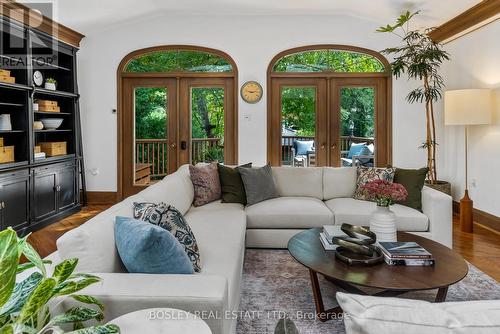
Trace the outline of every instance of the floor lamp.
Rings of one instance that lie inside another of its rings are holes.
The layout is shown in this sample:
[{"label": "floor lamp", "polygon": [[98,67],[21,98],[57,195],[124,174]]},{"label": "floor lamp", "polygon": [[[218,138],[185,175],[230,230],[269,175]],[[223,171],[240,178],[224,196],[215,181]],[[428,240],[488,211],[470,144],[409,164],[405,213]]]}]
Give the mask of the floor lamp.
[{"label": "floor lamp", "polygon": [[465,232],[472,233],[473,229],[473,202],[470,198],[468,192],[468,149],[469,133],[468,135],[469,126],[491,124],[492,120],[493,98],[492,91],[487,89],[466,89],[458,90],[446,91],[444,100],[445,120],[445,125],[460,125],[465,127],[465,193],[463,197],[460,201],[460,222],[461,230]]}]

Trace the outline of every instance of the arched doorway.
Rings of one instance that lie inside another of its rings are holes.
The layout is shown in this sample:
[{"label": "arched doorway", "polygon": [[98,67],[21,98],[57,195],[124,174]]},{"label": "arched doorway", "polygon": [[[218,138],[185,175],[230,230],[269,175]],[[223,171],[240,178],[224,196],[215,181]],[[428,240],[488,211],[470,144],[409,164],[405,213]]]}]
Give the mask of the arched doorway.
[{"label": "arched doorway", "polygon": [[283,51],[274,57],[268,68],[268,161],[273,165],[285,165],[297,167],[318,166],[352,166],[359,165],[372,166],[377,165],[384,166],[392,161],[391,89],[392,85],[389,63],[381,54],[372,50],[352,46],[338,45],[312,45]]},{"label": "arched doorway", "polygon": [[238,71],[235,63],[231,57],[222,51],[196,46],[174,45],[154,47],[134,51],[123,58],[117,70],[118,82],[118,194],[122,198],[135,193],[176,170],[182,164],[216,160],[230,164],[237,163],[237,81]]}]

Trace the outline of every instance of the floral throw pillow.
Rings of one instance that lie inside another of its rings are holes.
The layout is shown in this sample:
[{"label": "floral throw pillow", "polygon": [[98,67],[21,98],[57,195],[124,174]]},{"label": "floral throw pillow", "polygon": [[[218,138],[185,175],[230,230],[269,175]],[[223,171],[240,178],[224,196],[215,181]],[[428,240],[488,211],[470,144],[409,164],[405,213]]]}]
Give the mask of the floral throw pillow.
[{"label": "floral throw pillow", "polygon": [[356,189],[353,198],[360,200],[370,200],[366,193],[365,189],[363,187],[366,183],[377,180],[385,180],[383,181],[393,182],[395,174],[396,169],[391,167],[386,168],[368,167],[357,167],[357,174]]},{"label": "floral throw pillow", "polygon": [[217,165],[217,163],[209,163],[211,164],[203,165],[189,166],[190,175],[194,188],[194,199],[193,204],[195,207],[204,205],[221,198],[221,187]]},{"label": "floral throw pillow", "polygon": [[159,226],[170,232],[181,244],[192,263],[195,272],[201,272],[200,256],[199,251],[195,237],[190,227],[182,215],[174,206],[163,203],[156,204],[152,203],[134,203],[134,218]]}]

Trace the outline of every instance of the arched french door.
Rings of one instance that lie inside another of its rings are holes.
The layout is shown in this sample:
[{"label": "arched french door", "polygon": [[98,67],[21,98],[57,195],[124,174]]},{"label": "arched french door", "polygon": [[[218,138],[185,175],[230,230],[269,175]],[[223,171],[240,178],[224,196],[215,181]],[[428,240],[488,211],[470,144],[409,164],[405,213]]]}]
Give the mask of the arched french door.
[{"label": "arched french door", "polygon": [[374,51],[357,47],[341,45],[313,45],[283,51],[274,57],[268,68],[268,161],[273,165],[281,165],[298,167],[317,166],[351,166],[362,165],[369,166],[390,164],[392,159],[391,75],[388,61],[380,54]]},{"label": "arched french door", "polygon": [[230,56],[221,51],[201,47],[176,45],[154,47],[135,51],[126,56],[118,67],[118,193],[122,198],[135,193],[176,170],[182,164],[216,160],[230,164],[237,164],[237,77],[238,73],[236,65]]}]

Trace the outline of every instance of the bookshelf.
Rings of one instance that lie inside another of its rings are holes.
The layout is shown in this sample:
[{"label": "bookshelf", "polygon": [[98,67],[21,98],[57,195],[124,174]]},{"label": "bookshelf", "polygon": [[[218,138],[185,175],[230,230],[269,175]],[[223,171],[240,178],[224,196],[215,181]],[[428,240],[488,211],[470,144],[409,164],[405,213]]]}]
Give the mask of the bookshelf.
[{"label": "bookshelf", "polygon": [[[0,126],[2,117],[10,119],[11,129],[0,127],[0,155],[3,148],[14,147],[14,158],[0,163],[0,231],[11,226],[22,235],[40,228],[80,210],[80,178],[83,161],[81,141],[79,98],[76,74],[76,59],[77,47],[61,41],[46,33],[20,23],[7,17],[0,16],[0,70],[8,71],[10,77],[15,78],[15,82],[0,82]],[[42,158],[35,158],[35,150],[39,149],[41,143],[61,143],[65,143],[66,151],[47,151],[46,156]],[[44,79],[52,78],[57,81],[56,91],[34,84],[33,75],[35,71],[41,72]],[[62,119],[62,123],[58,128],[35,129],[34,122],[56,118]],[[34,103],[43,104],[36,109]]]}]

